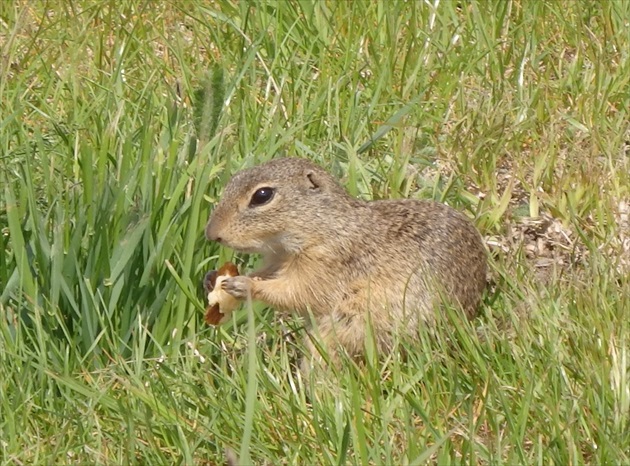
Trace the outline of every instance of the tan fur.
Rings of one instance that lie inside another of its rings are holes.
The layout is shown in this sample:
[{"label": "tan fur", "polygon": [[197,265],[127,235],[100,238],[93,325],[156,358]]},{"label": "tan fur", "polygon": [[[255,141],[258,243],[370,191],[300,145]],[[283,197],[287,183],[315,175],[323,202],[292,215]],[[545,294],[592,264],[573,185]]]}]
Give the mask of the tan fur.
[{"label": "tan fur", "polygon": [[[431,201],[413,200],[362,201],[351,197],[325,170],[304,159],[282,158],[237,173],[228,184],[206,227],[206,237],[238,251],[263,254],[263,268],[246,276],[235,277],[224,282],[226,291],[241,299],[250,296],[273,307],[313,315],[317,324],[317,333],[328,350],[341,345],[350,355],[360,355],[363,351],[368,314],[379,347],[387,349],[394,333],[403,331],[413,335],[420,325],[432,320],[443,298],[461,306],[470,317],[476,312],[485,284],[486,270],[486,254],[480,235],[466,217],[448,206]],[[262,187],[273,188],[273,198],[265,205],[249,206],[252,195]]]}]

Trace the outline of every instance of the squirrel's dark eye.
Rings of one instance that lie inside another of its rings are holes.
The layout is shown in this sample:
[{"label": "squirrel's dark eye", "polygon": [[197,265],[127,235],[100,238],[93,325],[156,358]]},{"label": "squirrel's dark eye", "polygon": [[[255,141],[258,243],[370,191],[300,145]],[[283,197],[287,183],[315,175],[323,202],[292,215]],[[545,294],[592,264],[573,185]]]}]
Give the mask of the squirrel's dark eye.
[{"label": "squirrel's dark eye", "polygon": [[252,206],[257,206],[264,205],[272,199],[274,195],[274,189],[269,187],[262,187],[255,191],[251,198],[249,205]]}]

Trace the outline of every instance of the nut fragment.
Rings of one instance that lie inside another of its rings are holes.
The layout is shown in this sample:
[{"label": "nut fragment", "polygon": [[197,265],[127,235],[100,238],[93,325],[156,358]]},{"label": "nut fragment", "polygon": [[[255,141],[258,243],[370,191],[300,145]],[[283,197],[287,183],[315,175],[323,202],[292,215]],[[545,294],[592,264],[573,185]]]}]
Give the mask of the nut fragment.
[{"label": "nut fragment", "polygon": [[238,300],[223,290],[221,284],[226,278],[237,276],[239,275],[237,267],[233,263],[229,262],[223,265],[218,271],[212,271],[207,273],[204,279],[204,286],[208,293],[207,297],[208,305],[206,309],[205,320],[209,325],[219,325],[229,320],[231,313],[240,305]]}]

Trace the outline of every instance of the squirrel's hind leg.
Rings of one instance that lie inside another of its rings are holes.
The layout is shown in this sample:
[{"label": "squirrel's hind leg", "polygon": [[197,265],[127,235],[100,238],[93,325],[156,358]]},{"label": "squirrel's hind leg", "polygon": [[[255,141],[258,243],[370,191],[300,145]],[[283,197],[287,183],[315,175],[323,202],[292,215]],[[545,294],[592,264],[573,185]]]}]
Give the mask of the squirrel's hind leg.
[{"label": "squirrel's hind leg", "polygon": [[354,360],[362,359],[366,346],[367,323],[365,314],[348,313],[336,311],[331,314],[319,317],[310,331],[305,344],[307,351],[302,360],[300,368],[302,377],[306,382],[311,376],[311,372],[315,371],[314,378],[319,379],[319,372],[326,373],[329,366],[340,367],[342,354]]}]

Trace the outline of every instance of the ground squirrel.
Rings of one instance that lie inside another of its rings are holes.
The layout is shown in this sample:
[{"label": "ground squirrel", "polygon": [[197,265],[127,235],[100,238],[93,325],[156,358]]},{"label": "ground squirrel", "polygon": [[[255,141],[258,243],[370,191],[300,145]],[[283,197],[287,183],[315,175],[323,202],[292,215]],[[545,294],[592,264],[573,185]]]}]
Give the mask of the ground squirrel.
[{"label": "ground squirrel", "polygon": [[[468,315],[473,315],[479,303],[486,281],[486,254],[480,234],[466,217],[452,208],[433,201],[405,199],[401,200],[364,201],[351,197],[327,171],[307,160],[296,158],[279,158],[238,173],[230,180],[206,227],[206,237],[234,250],[263,255],[263,268],[250,274],[229,278],[223,282],[223,289],[237,298],[260,300],[275,308],[294,311],[313,316],[322,345],[334,354],[340,346],[352,356],[359,356],[364,348],[368,315],[378,347],[387,349],[395,332],[405,331],[411,334],[434,316],[443,298],[461,306]],[[313,344],[308,342],[315,357],[317,353]]]}]

